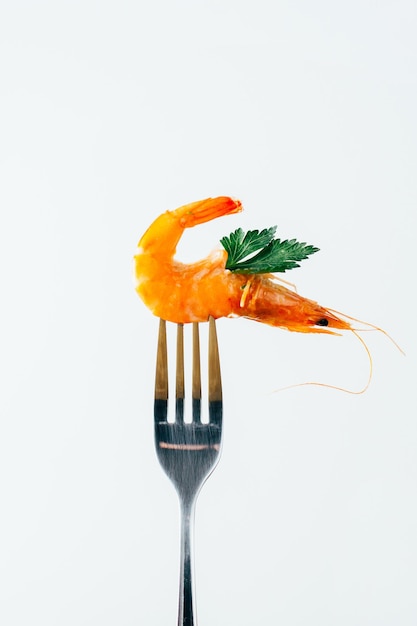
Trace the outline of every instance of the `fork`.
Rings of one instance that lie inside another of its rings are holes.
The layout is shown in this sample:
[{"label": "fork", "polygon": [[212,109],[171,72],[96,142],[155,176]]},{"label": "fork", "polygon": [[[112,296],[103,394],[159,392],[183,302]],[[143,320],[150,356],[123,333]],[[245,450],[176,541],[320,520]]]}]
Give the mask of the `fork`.
[{"label": "fork", "polygon": [[201,420],[201,381],[199,327],[197,323],[193,323],[192,409],[192,422],[184,422],[184,337],[182,324],[177,324],[176,392],[175,407],[175,422],[168,421],[168,379],[166,325],[164,320],[160,319],[156,369],[154,414],[155,422],[155,442],[158,459],[162,467],[176,488],[180,504],[181,524],[180,579],[179,595],[178,626],[193,626],[197,624],[194,600],[193,563],[193,537],[195,504],[200,489],[217,464],[220,456],[222,432],[222,395],[220,367],[215,320],[211,316],[209,320],[208,394],[209,422],[204,424]]}]

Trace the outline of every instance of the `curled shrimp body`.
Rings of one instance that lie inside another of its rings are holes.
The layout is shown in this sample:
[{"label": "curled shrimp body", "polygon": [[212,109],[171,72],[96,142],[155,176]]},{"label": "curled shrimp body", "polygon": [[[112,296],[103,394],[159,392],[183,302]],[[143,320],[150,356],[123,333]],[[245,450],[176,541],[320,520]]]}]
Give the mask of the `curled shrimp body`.
[{"label": "curled shrimp body", "polygon": [[149,227],[139,242],[135,262],[136,290],[144,302],[156,316],[175,323],[204,322],[211,316],[215,318],[240,316],[292,331],[305,332],[330,332],[334,330],[351,330],[351,325],[327,309],[280,284],[271,274],[243,274],[226,269],[227,251],[217,249],[206,258],[192,264],[184,264],[175,259],[177,245],[185,229],[198,225],[224,215],[233,214],[242,211],[241,203],[228,197],[217,197],[195,202],[161,214]]}]

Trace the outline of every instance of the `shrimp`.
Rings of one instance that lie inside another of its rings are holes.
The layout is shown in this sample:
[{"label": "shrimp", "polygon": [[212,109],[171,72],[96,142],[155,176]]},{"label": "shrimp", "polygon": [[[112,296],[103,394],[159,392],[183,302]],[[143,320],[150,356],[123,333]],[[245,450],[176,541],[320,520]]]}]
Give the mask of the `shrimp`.
[{"label": "shrimp", "polygon": [[206,258],[191,264],[185,264],[175,259],[176,249],[184,230],[225,215],[235,214],[242,210],[241,202],[227,197],[217,197],[195,202],[162,214],[153,222],[139,241],[135,261],[136,291],[154,315],[168,321],[177,323],[206,322],[210,316],[216,319],[224,317],[242,317],[291,331],[310,333],[327,333],[336,334],[335,330],[353,330],[351,324],[332,311],[305,297],[279,283],[273,274],[243,274],[226,269],[227,250],[215,250]]}]

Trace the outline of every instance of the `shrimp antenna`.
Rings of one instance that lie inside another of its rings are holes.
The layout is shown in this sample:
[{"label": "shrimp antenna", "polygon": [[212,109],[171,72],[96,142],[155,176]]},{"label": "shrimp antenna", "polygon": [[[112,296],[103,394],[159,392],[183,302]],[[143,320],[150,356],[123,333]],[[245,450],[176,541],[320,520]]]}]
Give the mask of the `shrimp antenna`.
[{"label": "shrimp antenna", "polygon": [[286,390],[296,387],[307,386],[319,386],[328,388],[340,391],[354,395],[361,395],[368,389],[372,379],[373,371],[373,363],[370,351],[366,343],[356,330],[352,329],[350,330],[357,338],[362,344],[366,351],[369,361],[369,372],[368,379],[364,387],[357,391],[334,385],[324,383],[309,381],[301,383],[297,383],[274,390],[272,393],[275,393]]},{"label": "shrimp antenna", "polygon": [[[405,352],[404,351],[388,332],[381,328],[371,323],[364,321],[341,312],[334,309],[328,309],[329,311],[338,315],[354,321],[369,327],[370,328],[364,329],[356,329],[351,331],[353,332],[357,331],[361,332],[372,331],[376,331],[380,332],[388,338],[401,353],[405,356]],[[358,336],[359,340],[361,338]]]}]

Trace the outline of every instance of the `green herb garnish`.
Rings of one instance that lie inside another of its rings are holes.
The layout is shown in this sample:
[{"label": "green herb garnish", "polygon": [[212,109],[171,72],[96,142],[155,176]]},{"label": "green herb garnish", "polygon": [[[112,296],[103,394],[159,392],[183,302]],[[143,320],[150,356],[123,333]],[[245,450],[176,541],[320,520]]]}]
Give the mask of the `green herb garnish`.
[{"label": "green herb garnish", "polygon": [[293,239],[287,240],[273,239],[277,226],[260,231],[256,230],[245,232],[240,227],[228,236],[221,239],[221,243],[228,254],[226,268],[234,272],[255,274],[260,273],[271,273],[280,272],[299,267],[298,261],[305,259],[310,255],[318,251],[317,247]]}]

